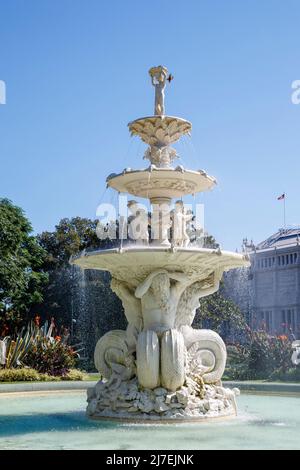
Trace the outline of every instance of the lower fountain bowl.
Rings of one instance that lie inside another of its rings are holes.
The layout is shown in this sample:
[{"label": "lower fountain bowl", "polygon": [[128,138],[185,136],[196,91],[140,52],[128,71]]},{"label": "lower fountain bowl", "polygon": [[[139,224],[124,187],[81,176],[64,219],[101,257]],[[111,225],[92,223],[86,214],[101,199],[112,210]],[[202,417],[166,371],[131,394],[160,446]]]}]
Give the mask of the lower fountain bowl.
[{"label": "lower fountain bowl", "polygon": [[79,266],[84,269],[91,269],[109,271],[113,277],[130,284],[135,287],[147,277],[150,273],[156,269],[166,269],[170,271],[178,271],[183,272],[190,276],[191,280],[199,281],[206,278],[213,272],[217,270],[224,272],[230,269],[249,266],[249,261],[247,256],[241,254],[204,248],[180,248],[173,250],[168,248],[156,247],[150,245],[147,247],[140,247],[134,245],[121,248],[123,249],[115,248],[104,250],[97,250],[83,253],[78,257],[72,259],[71,263]]}]

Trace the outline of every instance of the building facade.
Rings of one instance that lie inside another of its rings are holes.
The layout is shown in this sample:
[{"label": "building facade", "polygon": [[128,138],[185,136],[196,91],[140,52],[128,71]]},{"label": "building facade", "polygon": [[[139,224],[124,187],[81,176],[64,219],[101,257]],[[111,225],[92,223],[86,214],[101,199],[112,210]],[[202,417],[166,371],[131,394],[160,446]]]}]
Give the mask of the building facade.
[{"label": "building facade", "polygon": [[252,329],[264,329],[270,333],[281,334],[285,333],[289,334],[293,333],[296,337],[300,337],[300,228],[296,229],[282,229],[263,242],[259,244],[252,250],[250,255],[251,261],[249,280],[252,286],[251,290],[252,296],[250,314],[250,321]]}]

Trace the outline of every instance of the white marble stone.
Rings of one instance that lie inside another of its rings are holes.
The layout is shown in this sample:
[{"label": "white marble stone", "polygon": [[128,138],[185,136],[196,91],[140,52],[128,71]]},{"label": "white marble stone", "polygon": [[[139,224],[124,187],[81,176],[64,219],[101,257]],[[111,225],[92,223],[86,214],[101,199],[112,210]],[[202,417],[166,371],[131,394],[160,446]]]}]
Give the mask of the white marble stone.
[{"label": "white marble stone", "polygon": [[299,365],[300,363],[300,341],[298,340],[292,343],[293,352],[292,357],[292,363],[295,365]]},{"label": "white marble stone", "polygon": [[[150,200],[152,210],[151,219],[136,201],[129,201],[130,225],[129,234],[141,246],[127,247],[84,253],[72,261],[83,268],[106,270],[112,274],[111,288],[121,300],[128,323],[127,331],[117,330],[108,332],[98,341],[95,351],[95,366],[103,378],[88,394],[88,415],[95,417],[108,417],[133,419],[165,420],[198,419],[236,414],[235,396],[239,393],[221,387],[221,380],[226,364],[226,347],[220,336],[211,330],[199,330],[191,327],[200,298],[213,294],[218,290],[223,273],[230,269],[249,265],[248,256],[224,251],[190,247],[187,226],[192,219],[192,214],[186,211],[180,199],[176,202],[174,210],[170,211],[172,199],[212,189],[217,181],[202,170],[195,171],[187,169],[180,165],[173,169],[170,164],[177,156],[176,151],[169,146],[191,130],[191,124],[183,119],[165,115],[164,93],[166,82],[172,79],[164,66],[157,66],[149,71],[155,91],[155,115],[138,119],[129,123],[130,134],[139,136],[149,147],[144,156],[152,163],[148,169],[134,170],[127,168],[120,174],[111,174],[107,179],[107,186],[113,189]],[[136,221],[142,228],[135,237]],[[148,221],[151,220],[151,238],[148,234]],[[169,234],[172,227],[173,239]]]},{"label": "white marble stone", "polygon": [[[217,416],[221,413],[226,415],[235,414],[236,410],[233,391],[220,386],[206,385],[206,399],[201,399],[195,392],[191,393],[185,385],[175,392],[168,393],[160,387],[153,390],[140,388],[136,379],[132,379],[130,382],[122,382],[117,390],[111,389],[112,385],[100,381],[88,394],[88,405],[87,412],[89,416],[100,417],[122,417],[130,418],[133,414],[136,419],[145,420],[150,419],[154,420],[158,418],[162,420],[169,419],[198,419]],[[133,385],[138,391],[138,398],[133,398],[129,395]],[[128,390],[123,399],[120,399],[120,389],[124,394],[124,389]]]}]

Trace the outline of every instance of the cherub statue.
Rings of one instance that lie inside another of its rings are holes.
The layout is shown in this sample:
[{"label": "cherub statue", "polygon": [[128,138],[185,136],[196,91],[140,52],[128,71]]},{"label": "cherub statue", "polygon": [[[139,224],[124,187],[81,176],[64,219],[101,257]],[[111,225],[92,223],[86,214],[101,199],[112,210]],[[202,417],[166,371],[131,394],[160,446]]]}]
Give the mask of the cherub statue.
[{"label": "cherub statue", "polygon": [[128,202],[127,206],[130,211],[132,215],[128,219],[128,234],[130,239],[135,240],[137,244],[148,245],[149,241],[149,234],[148,229],[149,219],[147,211],[138,204],[134,199]]},{"label": "cherub statue", "polygon": [[193,214],[186,211],[183,202],[180,200],[176,201],[174,211],[173,209],[171,217],[172,219],[172,237],[173,245],[179,247],[187,247],[190,241],[189,236],[187,232],[187,225],[193,218]]}]

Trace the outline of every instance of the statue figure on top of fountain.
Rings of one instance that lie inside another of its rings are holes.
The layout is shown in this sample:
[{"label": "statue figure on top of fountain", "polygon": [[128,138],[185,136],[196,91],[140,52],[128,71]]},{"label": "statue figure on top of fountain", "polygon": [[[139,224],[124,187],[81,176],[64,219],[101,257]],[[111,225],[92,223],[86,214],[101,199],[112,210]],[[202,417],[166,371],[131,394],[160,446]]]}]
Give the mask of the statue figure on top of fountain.
[{"label": "statue figure on top of fountain", "polygon": [[[155,144],[150,144],[149,148],[145,152],[144,159],[147,159],[158,168],[169,168],[174,159],[179,158],[175,149],[164,143],[164,139],[160,140],[160,134],[165,132],[157,130],[156,137],[157,135],[157,140]],[[168,72],[166,68],[162,66],[157,67],[152,67],[149,71],[152,81],[153,86],[155,86],[155,105],[154,112],[155,116],[165,116],[164,91],[166,84]],[[170,131],[173,132],[172,126]]]},{"label": "statue figure on top of fountain", "polygon": [[168,73],[167,68],[162,66],[156,66],[158,67],[153,67],[148,71],[151,77],[152,83],[155,88],[155,102],[154,115],[165,115],[164,96],[164,91],[166,84]]}]

